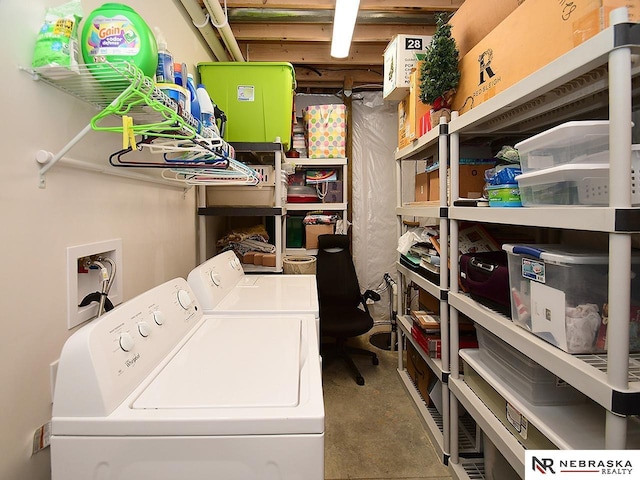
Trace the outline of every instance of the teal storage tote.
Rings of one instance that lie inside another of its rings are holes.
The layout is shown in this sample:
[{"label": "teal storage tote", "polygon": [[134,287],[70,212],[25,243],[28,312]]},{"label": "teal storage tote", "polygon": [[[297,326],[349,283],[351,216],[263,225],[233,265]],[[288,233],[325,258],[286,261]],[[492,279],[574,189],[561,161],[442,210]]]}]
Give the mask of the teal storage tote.
[{"label": "teal storage tote", "polygon": [[290,63],[278,62],[215,62],[198,64],[200,79],[213,101],[225,112],[227,119],[225,138],[228,142],[274,142],[278,136],[286,151],[290,148],[293,112],[293,97],[295,86],[295,75],[293,67]]}]

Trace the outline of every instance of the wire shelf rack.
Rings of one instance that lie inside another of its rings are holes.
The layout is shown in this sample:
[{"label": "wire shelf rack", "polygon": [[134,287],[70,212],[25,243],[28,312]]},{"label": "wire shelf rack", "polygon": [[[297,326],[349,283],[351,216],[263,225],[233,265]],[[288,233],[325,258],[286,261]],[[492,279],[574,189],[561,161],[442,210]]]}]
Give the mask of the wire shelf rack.
[{"label": "wire shelf rack", "polygon": [[[163,173],[163,178],[177,180],[189,184],[230,184],[256,185],[261,177],[256,171],[235,160],[234,148],[223,140],[217,127],[205,128],[188,112],[183,109],[137,67],[129,62],[81,64],[74,68],[48,68],[27,70],[33,78],[48,84],[97,108],[98,112],[91,120],[89,125],[56,154],[44,151],[38,152],[36,160],[43,165],[40,170],[40,184],[44,187],[44,174],[90,130],[115,132],[123,135],[123,148],[109,157],[110,164],[115,167],[152,168],[168,169],[171,173]],[[123,160],[124,156],[136,151],[144,151],[151,154],[162,154],[162,161],[141,160]],[[120,117],[122,122],[104,121],[114,117]]]}]

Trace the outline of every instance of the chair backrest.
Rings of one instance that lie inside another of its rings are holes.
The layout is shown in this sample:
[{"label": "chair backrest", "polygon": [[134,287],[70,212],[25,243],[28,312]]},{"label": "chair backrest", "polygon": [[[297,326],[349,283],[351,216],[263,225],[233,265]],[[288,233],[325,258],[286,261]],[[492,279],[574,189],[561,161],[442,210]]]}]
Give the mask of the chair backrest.
[{"label": "chair backrest", "polygon": [[316,276],[320,303],[331,302],[337,305],[348,307],[356,307],[361,303],[362,299],[358,280],[349,247],[349,240],[347,235],[331,234],[326,234],[318,236],[318,250],[316,268]]}]

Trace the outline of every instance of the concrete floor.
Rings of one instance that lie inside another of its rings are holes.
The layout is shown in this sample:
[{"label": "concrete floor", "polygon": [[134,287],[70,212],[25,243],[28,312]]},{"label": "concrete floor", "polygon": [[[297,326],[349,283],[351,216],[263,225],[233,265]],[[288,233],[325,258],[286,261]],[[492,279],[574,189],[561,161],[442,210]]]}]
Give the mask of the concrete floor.
[{"label": "concrete floor", "polygon": [[356,355],[355,360],[365,380],[365,386],[358,386],[342,361],[324,362],[323,379],[325,410],[325,480],[357,479],[362,480],[390,480],[394,479],[413,480],[451,480],[448,469],[440,462],[420,419],[398,376],[397,369],[397,353],[378,349],[361,340],[369,340],[367,336],[360,339],[364,347],[377,351],[380,362],[378,366],[373,366],[369,358]]}]

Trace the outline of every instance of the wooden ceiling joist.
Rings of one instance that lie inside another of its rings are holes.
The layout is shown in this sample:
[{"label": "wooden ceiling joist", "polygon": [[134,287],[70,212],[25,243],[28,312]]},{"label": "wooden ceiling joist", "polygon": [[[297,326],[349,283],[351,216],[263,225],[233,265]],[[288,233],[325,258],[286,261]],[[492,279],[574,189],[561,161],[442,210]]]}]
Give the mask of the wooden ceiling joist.
[{"label": "wooden ceiling joist", "polygon": [[330,44],[323,44],[318,46],[304,42],[300,43],[292,42],[273,42],[249,43],[239,42],[240,49],[245,55],[246,61],[271,61],[280,62],[284,61],[296,64],[324,64],[347,65],[378,65],[382,66],[384,49],[386,48],[387,43],[375,44],[352,44],[348,58],[337,59],[330,57]]},{"label": "wooden ceiling joist", "polygon": [[[464,0],[361,0],[360,5],[360,11],[374,10],[377,11],[393,11],[397,12],[402,11],[455,11],[461,6]],[[334,9],[335,5],[335,0],[315,0],[311,1],[291,0],[228,0],[227,3],[228,8],[252,8],[275,9]]]},{"label": "wooden ceiling joist", "polygon": [[[252,62],[289,62],[295,66],[298,90],[328,93],[331,87],[337,91],[343,88],[347,78],[351,78],[355,87],[365,85],[382,86],[384,51],[393,37],[398,34],[433,36],[435,29],[436,12],[455,12],[465,0],[360,0],[359,12],[349,56],[343,60],[330,57],[330,47],[335,0],[226,0],[228,22],[245,60]],[[223,0],[207,0],[211,2],[219,1],[223,5]]]},{"label": "wooden ceiling joist", "polygon": [[[234,25],[232,29],[237,41],[242,42],[280,41],[303,42],[331,42],[332,26],[319,24],[287,24],[279,23],[257,24],[239,24]],[[433,35],[436,26],[426,25],[413,25],[409,26],[399,25],[367,25],[356,25],[353,37],[353,43],[388,43],[391,38],[398,33],[417,35]]]}]

